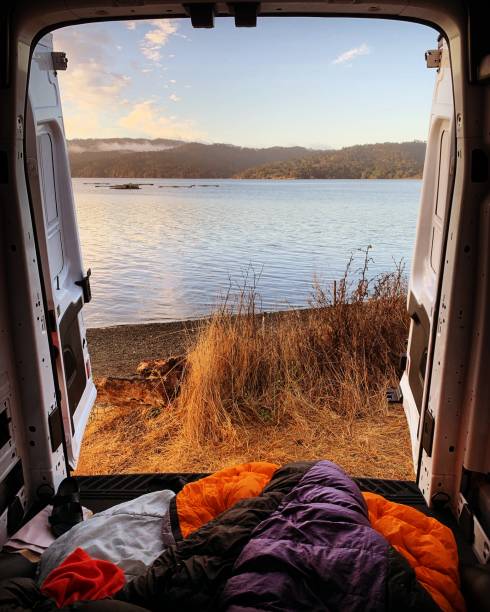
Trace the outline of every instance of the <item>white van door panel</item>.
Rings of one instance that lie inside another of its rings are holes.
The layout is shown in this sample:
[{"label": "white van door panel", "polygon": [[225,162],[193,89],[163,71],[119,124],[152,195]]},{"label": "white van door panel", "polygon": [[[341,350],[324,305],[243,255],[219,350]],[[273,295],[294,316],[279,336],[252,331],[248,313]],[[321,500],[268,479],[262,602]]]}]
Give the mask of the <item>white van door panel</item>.
[{"label": "white van door panel", "polygon": [[51,276],[51,281],[54,282],[63,269],[63,255],[62,240],[60,222],[56,192],[56,186],[54,173],[53,152],[53,146],[51,137],[49,133],[45,132],[38,135],[38,140],[39,168],[41,172],[41,178],[42,196],[45,220],[47,247],[47,251]]},{"label": "white van door panel", "polygon": [[407,356],[407,365],[400,384],[405,412],[409,425],[414,465],[417,470],[421,444],[431,444],[431,413],[423,423],[421,417],[428,387],[428,373],[431,369],[432,358],[431,346],[439,296],[440,277],[446,240],[445,231],[453,181],[455,154],[455,127],[453,94],[450,61],[446,43],[441,41],[440,49],[442,53],[440,66],[437,70],[430,120],[416,239],[408,295],[408,311],[411,318]]},{"label": "white van door panel", "polygon": [[48,35],[41,40],[34,50],[29,83],[26,140],[27,162],[29,173],[29,182],[40,251],[43,274],[50,318],[49,323],[52,341],[56,354],[56,364],[68,459],[71,466],[76,467],[83,433],[97,393],[92,378],[82,310],[84,303],[89,297],[89,288],[82,261],[64,130],[61,103],[56,72],[53,68],[52,51],[52,35]]}]

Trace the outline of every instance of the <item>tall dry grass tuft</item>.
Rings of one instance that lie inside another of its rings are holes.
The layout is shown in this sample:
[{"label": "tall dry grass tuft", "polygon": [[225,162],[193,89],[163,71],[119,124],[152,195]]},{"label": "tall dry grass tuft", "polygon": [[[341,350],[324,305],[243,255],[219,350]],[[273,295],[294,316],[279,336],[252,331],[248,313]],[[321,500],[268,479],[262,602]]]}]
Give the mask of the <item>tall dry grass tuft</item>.
[{"label": "tall dry grass tuft", "polygon": [[[228,295],[223,305],[200,329],[187,354],[187,371],[178,399],[154,419],[148,419],[133,448],[133,469],[126,469],[129,461],[127,454],[118,471],[173,470],[209,470],[241,460],[266,459],[281,462],[303,458],[311,459],[327,456],[357,474],[380,475],[379,464],[388,457],[391,463],[400,452],[400,470],[386,468],[392,478],[410,476],[408,440],[400,413],[390,420],[386,400],[386,387],[396,383],[399,356],[405,349],[408,326],[405,304],[406,286],[402,264],[391,273],[369,277],[369,247],[360,270],[354,270],[351,258],[343,278],[326,289],[315,283],[308,309],[269,314],[259,312],[256,287],[245,288],[235,297]],[[397,440],[386,440],[382,428],[384,422],[396,430]],[[109,430],[117,426],[117,417],[111,419]]]},{"label": "tall dry grass tuft", "polygon": [[234,302],[227,302],[201,330],[195,345],[187,356],[189,371],[176,407],[181,418],[182,434],[192,444],[217,443],[236,438],[239,428],[245,425],[301,423],[332,411],[342,417],[346,426],[354,420],[386,411],[385,395],[387,383],[395,378],[395,370],[406,339],[407,321],[405,306],[406,288],[401,264],[394,272],[369,279],[369,253],[367,249],[358,280],[350,282],[352,258],[343,278],[327,291],[316,282],[309,309],[290,311],[274,315],[257,314],[257,294],[255,288],[242,291]]}]

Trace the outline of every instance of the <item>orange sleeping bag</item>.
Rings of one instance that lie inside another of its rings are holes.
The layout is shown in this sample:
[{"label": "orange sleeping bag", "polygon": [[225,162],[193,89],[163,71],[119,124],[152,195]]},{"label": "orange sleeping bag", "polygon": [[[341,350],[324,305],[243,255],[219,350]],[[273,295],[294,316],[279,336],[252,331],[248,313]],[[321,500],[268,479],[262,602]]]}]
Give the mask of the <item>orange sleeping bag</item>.
[{"label": "orange sleeping bag", "polygon": [[464,600],[460,591],[457,546],[451,530],[440,522],[411,507],[389,501],[379,495],[371,493],[363,493],[368,509],[370,522],[374,529],[384,536],[393,547],[406,558],[413,569],[419,582],[430,594],[439,607],[446,612],[461,611],[465,610]]},{"label": "orange sleeping bag", "polygon": [[188,537],[191,533],[210,521],[242,499],[258,496],[269,482],[279,465],[263,462],[252,462],[223,469],[202,479],[188,484],[178,493],[176,501],[180,530],[184,538]]}]

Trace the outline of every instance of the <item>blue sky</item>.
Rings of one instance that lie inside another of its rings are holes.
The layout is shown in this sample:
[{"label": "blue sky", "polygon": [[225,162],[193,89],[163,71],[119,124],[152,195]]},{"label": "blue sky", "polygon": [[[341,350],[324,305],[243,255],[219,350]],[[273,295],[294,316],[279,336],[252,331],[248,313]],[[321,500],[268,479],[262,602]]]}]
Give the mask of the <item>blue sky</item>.
[{"label": "blue sky", "polygon": [[236,29],[232,19],[221,18],[211,30],[193,30],[188,19],[87,24],[62,29],[54,33],[55,49],[67,52],[69,62],[67,72],[59,73],[67,137],[72,138],[109,137],[177,138],[210,142],[224,142],[244,146],[301,145],[309,147],[339,147],[365,143],[426,139],[435,71],[425,68],[424,51],[437,47],[437,33],[426,26],[386,20],[287,18],[259,18],[257,28]]}]

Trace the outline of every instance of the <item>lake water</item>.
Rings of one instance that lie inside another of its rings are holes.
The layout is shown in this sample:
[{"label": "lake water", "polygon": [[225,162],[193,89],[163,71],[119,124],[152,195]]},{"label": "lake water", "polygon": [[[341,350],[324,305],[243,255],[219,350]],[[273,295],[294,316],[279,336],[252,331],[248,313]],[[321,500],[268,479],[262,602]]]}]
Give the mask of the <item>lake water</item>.
[{"label": "lake water", "polygon": [[[314,278],[325,284],[341,277],[351,253],[355,254],[358,268],[361,255],[358,250],[372,244],[371,274],[393,270],[395,261],[403,259],[409,269],[414,240],[421,182],[416,180],[329,180],[271,181],[143,179],[141,190],[111,190],[108,185],[96,187],[97,179],[73,179],[85,267],[91,267],[93,300],[84,310],[87,327],[187,319],[209,314],[230,286],[235,289],[256,276],[263,309],[270,310],[307,306]],[[99,179],[110,184],[129,182],[125,179]]]}]

